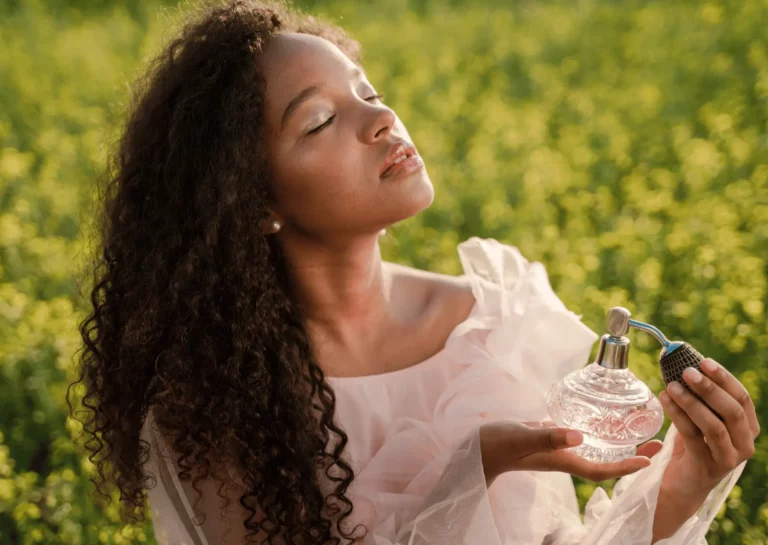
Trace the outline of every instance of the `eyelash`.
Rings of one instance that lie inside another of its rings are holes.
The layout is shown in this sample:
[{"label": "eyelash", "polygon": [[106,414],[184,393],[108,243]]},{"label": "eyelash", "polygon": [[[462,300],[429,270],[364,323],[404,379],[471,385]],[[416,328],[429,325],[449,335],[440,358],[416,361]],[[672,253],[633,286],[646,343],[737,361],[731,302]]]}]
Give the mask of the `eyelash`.
[{"label": "eyelash", "polygon": [[[310,130],[307,134],[314,134],[320,132],[324,128],[329,125],[336,116],[333,115],[325,122],[319,126],[314,129]],[[365,99],[367,101],[374,99],[379,99],[379,100],[383,99],[384,95],[374,95]]]}]

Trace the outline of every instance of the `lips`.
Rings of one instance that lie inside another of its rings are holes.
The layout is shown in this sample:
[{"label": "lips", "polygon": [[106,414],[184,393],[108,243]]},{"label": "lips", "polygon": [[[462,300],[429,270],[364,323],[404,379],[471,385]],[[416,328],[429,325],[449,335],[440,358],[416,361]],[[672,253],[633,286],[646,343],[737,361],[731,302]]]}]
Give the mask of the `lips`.
[{"label": "lips", "polygon": [[380,177],[385,176],[390,168],[400,159],[405,159],[414,156],[418,154],[414,145],[406,141],[399,141],[390,147],[387,157],[380,170]]}]

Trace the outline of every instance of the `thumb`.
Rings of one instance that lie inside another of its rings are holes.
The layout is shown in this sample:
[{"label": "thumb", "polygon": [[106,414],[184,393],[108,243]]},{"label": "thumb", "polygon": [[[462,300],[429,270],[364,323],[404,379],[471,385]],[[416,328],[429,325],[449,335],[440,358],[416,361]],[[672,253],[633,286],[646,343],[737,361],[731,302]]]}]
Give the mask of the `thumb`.
[{"label": "thumb", "polygon": [[545,428],[528,429],[520,444],[521,456],[525,456],[539,452],[547,452],[575,446],[581,443],[583,439],[582,434],[578,431],[567,428],[555,427]]}]

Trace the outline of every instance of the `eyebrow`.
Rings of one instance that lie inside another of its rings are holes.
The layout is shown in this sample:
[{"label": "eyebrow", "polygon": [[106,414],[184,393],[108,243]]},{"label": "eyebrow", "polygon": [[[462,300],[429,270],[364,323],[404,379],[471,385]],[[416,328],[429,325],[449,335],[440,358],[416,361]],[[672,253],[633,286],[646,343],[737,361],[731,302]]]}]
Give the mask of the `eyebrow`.
[{"label": "eyebrow", "polygon": [[[324,87],[321,85],[313,85],[301,91],[301,92],[289,102],[283,114],[281,122],[281,127],[284,127],[291,117],[302,103],[308,100],[319,92]],[[355,76],[360,77],[366,76],[364,70],[358,66],[356,66],[349,71]]]},{"label": "eyebrow", "polygon": [[316,84],[305,89],[290,101],[286,108],[282,117],[281,126],[284,127],[285,125],[301,104],[319,92],[321,87]]}]

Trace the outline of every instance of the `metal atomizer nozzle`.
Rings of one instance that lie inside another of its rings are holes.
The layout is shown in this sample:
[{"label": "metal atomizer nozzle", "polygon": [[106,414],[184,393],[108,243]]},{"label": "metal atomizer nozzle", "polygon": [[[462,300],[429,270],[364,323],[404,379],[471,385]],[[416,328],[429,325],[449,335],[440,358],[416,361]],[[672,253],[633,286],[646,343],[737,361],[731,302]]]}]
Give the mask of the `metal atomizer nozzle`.
[{"label": "metal atomizer nozzle", "polygon": [[630,327],[649,333],[661,343],[662,349],[659,355],[660,369],[665,386],[674,381],[680,383],[686,390],[703,403],[722,421],[722,417],[713,409],[695,392],[691,389],[682,376],[683,371],[688,367],[693,367],[703,374],[700,364],[706,358],[688,343],[681,341],[669,341],[661,331],[654,326],[645,323],[630,319],[631,314],[629,310],[623,307],[613,307],[608,312],[606,329],[607,334],[602,337],[596,362],[601,366],[611,369],[624,369],[628,367],[629,339],[625,336]]}]

